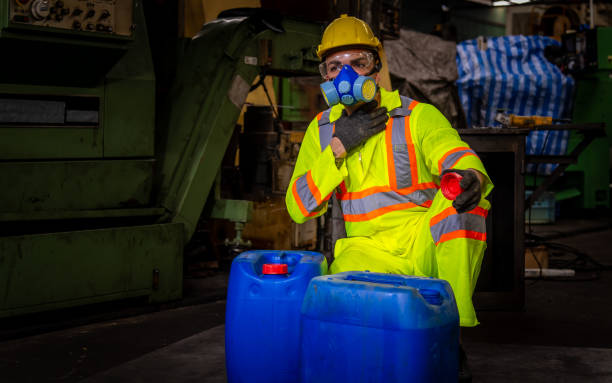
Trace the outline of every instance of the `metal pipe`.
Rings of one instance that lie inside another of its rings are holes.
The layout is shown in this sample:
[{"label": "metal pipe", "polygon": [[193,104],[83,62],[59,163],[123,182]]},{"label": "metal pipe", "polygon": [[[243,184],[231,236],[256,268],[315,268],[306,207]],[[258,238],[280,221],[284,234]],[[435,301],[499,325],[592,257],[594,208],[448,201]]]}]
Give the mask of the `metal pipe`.
[{"label": "metal pipe", "polygon": [[575,270],[571,269],[538,269],[530,268],[525,270],[525,278],[535,278],[539,277],[543,278],[568,277],[575,277]]}]

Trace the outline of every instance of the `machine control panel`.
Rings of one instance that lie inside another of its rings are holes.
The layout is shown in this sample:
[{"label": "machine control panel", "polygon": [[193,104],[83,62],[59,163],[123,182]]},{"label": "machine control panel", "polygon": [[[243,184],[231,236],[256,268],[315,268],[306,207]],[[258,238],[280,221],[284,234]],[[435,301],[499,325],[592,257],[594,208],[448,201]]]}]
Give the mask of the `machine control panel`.
[{"label": "machine control panel", "polygon": [[10,22],[17,24],[24,24],[36,26],[88,32],[100,34],[112,34],[130,36],[132,31],[133,0],[10,0]]}]

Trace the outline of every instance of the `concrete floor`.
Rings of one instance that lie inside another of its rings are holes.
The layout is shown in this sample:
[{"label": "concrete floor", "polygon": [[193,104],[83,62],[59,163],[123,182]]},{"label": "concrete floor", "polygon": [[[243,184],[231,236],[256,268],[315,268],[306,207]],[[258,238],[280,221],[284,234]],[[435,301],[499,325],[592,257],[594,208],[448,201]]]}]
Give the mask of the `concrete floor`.
[{"label": "concrete floor", "polygon": [[[225,382],[223,337],[224,304],[222,300],[202,304],[220,294],[212,286],[223,286],[227,276],[220,275],[213,278],[187,281],[186,302],[191,305],[72,327],[26,336],[0,341],[0,382]],[[464,342],[474,375],[474,382],[539,382],[548,381],[571,382],[612,382],[612,269],[596,274],[579,272],[580,283],[529,279],[526,283],[526,306],[523,312],[479,312],[480,326],[463,331]],[[557,237],[556,242],[576,247],[603,264],[612,264],[612,252],[608,243],[612,235],[612,229],[587,220],[581,224],[589,230],[576,230],[577,224],[572,222],[534,228],[535,232],[549,237]],[[205,298],[194,296],[198,291],[206,291]],[[576,231],[584,233],[572,235]]]}]

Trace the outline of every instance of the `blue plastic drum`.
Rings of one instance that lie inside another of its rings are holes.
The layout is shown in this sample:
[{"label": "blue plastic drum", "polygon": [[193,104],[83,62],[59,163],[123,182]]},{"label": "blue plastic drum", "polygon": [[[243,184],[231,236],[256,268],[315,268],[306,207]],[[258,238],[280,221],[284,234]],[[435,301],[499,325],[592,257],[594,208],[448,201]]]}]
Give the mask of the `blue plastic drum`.
[{"label": "blue plastic drum", "polygon": [[229,383],[295,383],[299,375],[300,310],[306,289],[311,279],[327,272],[327,264],[323,255],[315,252],[301,251],[248,251],[235,258],[232,264],[227,296],[225,341],[227,377]]},{"label": "blue plastic drum", "polygon": [[458,378],[458,352],[459,318],[456,303],[450,286],[445,280],[366,272],[346,272],[333,275],[317,277],[312,280],[305,295],[302,310],[302,328],[300,377],[303,383],[374,382],[451,382],[456,383]]}]

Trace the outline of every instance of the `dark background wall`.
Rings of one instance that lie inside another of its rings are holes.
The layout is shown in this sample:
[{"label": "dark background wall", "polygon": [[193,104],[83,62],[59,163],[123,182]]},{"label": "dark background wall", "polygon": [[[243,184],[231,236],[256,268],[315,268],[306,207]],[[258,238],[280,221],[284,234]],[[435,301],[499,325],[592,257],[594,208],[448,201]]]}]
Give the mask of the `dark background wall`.
[{"label": "dark background wall", "polygon": [[[500,36],[505,35],[506,7],[488,7],[464,1],[440,0],[421,1],[403,0],[401,7],[401,27],[427,33],[433,32],[436,24],[450,23],[456,27],[458,41],[475,38],[481,35],[486,36]],[[443,11],[443,5],[447,7],[447,11]]]}]

